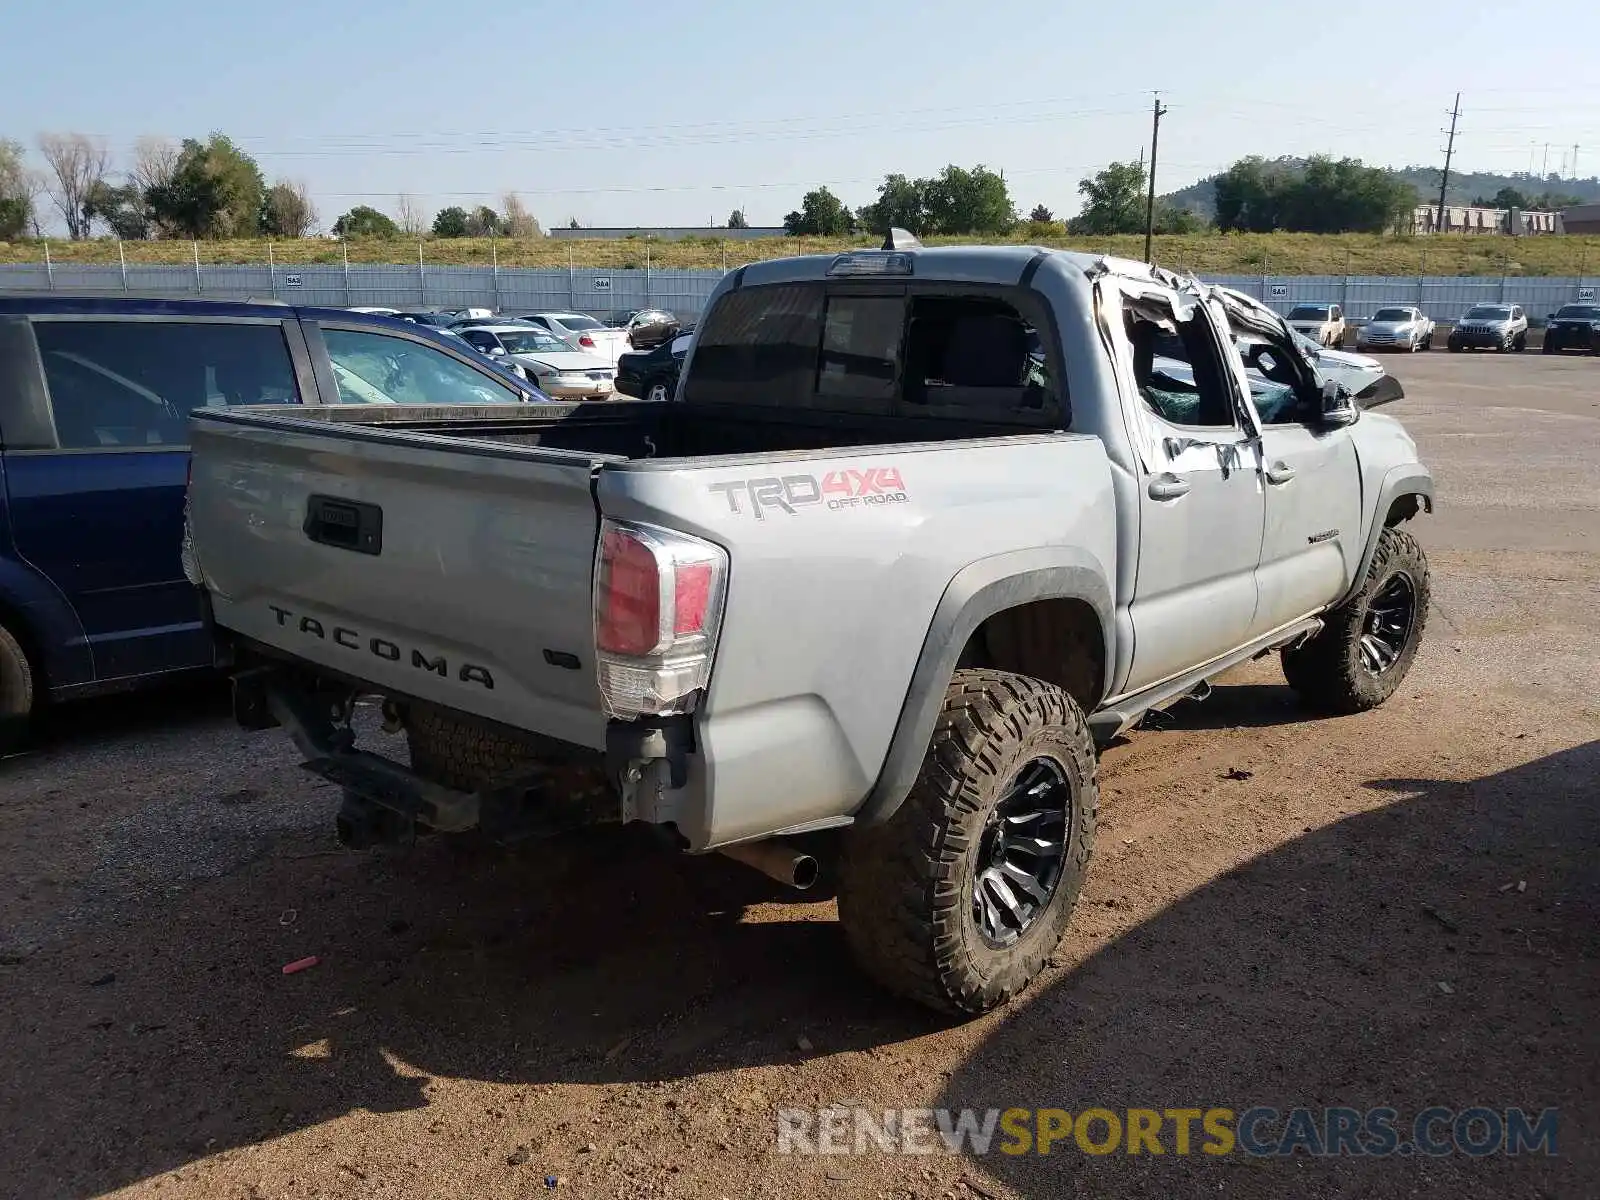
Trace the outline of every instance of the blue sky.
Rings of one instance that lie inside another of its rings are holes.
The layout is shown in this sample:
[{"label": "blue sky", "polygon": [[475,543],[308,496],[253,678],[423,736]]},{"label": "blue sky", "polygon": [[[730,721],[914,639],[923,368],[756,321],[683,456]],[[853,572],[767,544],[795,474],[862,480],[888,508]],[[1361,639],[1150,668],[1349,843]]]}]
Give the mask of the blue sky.
[{"label": "blue sky", "polygon": [[196,136],[222,129],[258,158],[267,177],[304,180],[325,223],[357,202],[393,211],[402,192],[426,209],[490,202],[513,189],[546,225],[720,223],[737,206],[756,224],[777,223],[809,187],[825,182],[852,205],[869,202],[883,173],[930,174],[949,162],[1002,169],[1023,212],[1041,201],[1061,215],[1075,211],[1077,179],[1114,159],[1135,159],[1148,138],[1151,88],[1171,107],[1163,126],[1160,183],[1164,191],[1220,169],[1241,155],[1324,152],[1389,165],[1438,161],[1453,93],[1464,92],[1458,163],[1468,169],[1524,170],[1548,157],[1553,172],[1579,143],[1579,174],[1600,172],[1600,92],[1595,86],[1600,4],[1569,3],[1542,17],[1483,0],[1427,5],[1349,0],[1330,5],[1240,2],[989,6],[951,0],[816,0],[799,6],[686,0],[526,0],[477,5],[395,0],[356,5],[277,0],[267,4],[81,0],[69,6],[9,3],[0,47],[0,135],[30,144],[41,129],[103,134],[122,163],[139,135]]}]

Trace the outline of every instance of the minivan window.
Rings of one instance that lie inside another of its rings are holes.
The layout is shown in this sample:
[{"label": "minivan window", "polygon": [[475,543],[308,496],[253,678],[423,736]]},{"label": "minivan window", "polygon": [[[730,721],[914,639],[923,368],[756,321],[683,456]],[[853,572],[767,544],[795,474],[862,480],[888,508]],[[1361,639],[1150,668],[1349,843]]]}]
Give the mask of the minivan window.
[{"label": "minivan window", "polygon": [[381,403],[419,405],[478,405],[520,402],[521,395],[444,352],[409,339],[365,331],[324,328],[323,334],[342,404]]},{"label": "minivan window", "polygon": [[89,449],[187,445],[189,412],[199,408],[225,405],[298,403],[300,398],[281,324],[112,320],[35,321],[34,329],[47,383],[58,442],[62,448]]}]

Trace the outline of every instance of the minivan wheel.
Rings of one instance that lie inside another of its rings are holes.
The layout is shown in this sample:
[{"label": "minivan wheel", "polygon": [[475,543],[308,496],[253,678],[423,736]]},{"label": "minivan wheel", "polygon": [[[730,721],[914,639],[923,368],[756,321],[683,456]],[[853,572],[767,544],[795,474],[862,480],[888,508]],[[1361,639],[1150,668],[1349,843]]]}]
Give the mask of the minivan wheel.
[{"label": "minivan wheel", "polygon": [[655,402],[665,402],[671,399],[671,390],[665,381],[659,380],[654,380],[647,387],[644,398],[648,401]]},{"label": "minivan wheel", "polygon": [[10,753],[24,742],[35,704],[35,685],[32,667],[21,645],[8,629],[0,625],[0,754]]},{"label": "minivan wheel", "polygon": [[1312,707],[1332,713],[1348,714],[1365,711],[1384,703],[1400,686],[1415,659],[1426,625],[1430,599],[1430,569],[1420,544],[1411,535],[1394,526],[1383,530],[1363,587],[1352,599],[1326,615],[1324,629],[1303,645],[1282,651],[1282,666],[1289,685]]},{"label": "minivan wheel", "polygon": [[887,989],[939,1011],[976,1015],[1008,1002],[1041,971],[1065,932],[1088,869],[1099,801],[1094,743],[1080,707],[1065,690],[1025,676],[990,670],[957,670],[950,684],[916,784],[894,815],[883,824],[846,829],[840,862],[839,913],[849,944],[861,967]]}]

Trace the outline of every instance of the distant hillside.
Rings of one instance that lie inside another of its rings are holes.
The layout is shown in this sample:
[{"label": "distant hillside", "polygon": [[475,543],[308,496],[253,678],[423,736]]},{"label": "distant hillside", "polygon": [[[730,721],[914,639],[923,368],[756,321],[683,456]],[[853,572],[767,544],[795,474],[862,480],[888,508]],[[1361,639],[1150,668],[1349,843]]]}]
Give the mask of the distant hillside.
[{"label": "distant hillside", "polygon": [[[1553,173],[1544,179],[1526,173],[1460,172],[1452,170],[1446,202],[1463,205],[1480,196],[1492,196],[1503,187],[1512,187],[1527,193],[1560,192],[1576,196],[1586,202],[1600,202],[1600,177],[1565,179]],[[1215,211],[1215,175],[1184,188],[1166,194],[1161,198],[1177,207],[1188,209],[1211,219]],[[1439,176],[1437,167],[1409,166],[1390,172],[1413,186],[1419,194],[1419,202],[1437,202]],[[1274,161],[1287,168],[1302,168],[1306,159],[1293,157],[1284,157]]]}]

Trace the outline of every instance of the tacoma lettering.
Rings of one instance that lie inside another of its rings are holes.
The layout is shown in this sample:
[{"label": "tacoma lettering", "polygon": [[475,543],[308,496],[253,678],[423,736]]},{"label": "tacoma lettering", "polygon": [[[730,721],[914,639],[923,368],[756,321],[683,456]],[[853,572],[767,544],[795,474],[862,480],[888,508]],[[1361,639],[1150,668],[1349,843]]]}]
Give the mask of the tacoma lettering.
[{"label": "tacoma lettering", "polygon": [[[329,640],[344,649],[368,653],[387,662],[398,663],[407,657],[406,650],[394,641],[377,636],[364,637],[359,631],[345,626],[332,626],[331,638],[323,624],[315,618],[297,615],[292,610],[269,604],[279,627],[296,630],[302,634],[322,640]],[[412,668],[446,678],[452,678],[450,665],[445,655],[427,653],[412,646],[409,650],[409,663]],[[453,676],[459,682],[476,684],[489,691],[495,687],[492,671],[482,665],[463,662],[457,665]]]}]

